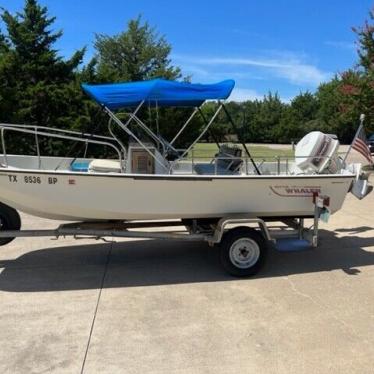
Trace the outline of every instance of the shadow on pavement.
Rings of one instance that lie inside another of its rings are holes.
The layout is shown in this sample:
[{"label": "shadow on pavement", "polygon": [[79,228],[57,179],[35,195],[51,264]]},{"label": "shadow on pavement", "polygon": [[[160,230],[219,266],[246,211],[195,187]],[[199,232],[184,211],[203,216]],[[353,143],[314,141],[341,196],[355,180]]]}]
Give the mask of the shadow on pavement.
[{"label": "shadow on pavement", "polygon": [[[36,250],[23,255],[15,259],[0,261],[0,268],[4,268],[0,274],[0,290],[11,292],[28,292],[91,289],[100,288],[106,263],[108,262],[108,267],[103,288],[145,286],[202,282],[230,281],[236,279],[226,274],[220,264],[218,249],[210,247],[204,243],[141,240],[113,243],[69,246]],[[255,278],[276,277],[297,274],[327,271],[340,269],[349,275],[357,275],[361,272],[357,267],[374,265],[374,252],[367,251],[364,247],[374,247],[374,237],[357,237],[354,233],[363,232],[362,228],[358,227],[345,231],[347,235],[339,238],[332,232],[320,230],[321,243],[319,248],[298,252],[278,252],[270,249],[266,266]]]},{"label": "shadow on pavement", "polygon": [[359,226],[361,227],[351,228],[345,228],[337,229],[334,231],[341,233],[339,232],[345,233],[343,232],[348,232],[352,234],[356,234],[365,232],[370,231],[374,231],[374,229],[373,227],[365,226]]}]

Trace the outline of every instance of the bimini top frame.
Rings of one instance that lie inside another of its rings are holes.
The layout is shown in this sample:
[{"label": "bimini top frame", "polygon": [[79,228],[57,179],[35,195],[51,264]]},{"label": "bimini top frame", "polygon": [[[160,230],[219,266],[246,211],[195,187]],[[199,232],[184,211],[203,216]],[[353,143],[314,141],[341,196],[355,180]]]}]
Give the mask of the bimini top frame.
[{"label": "bimini top frame", "polygon": [[[197,138],[183,154],[179,155],[178,159],[185,157],[192,148],[202,137],[208,130],[223,107],[227,116],[235,131],[237,130],[222,101],[229,97],[236,83],[232,80],[228,80],[215,84],[195,84],[184,82],[178,82],[161,79],[148,80],[150,81],[94,85],[82,84],[83,90],[97,102],[116,124],[144,148],[155,161],[168,172],[170,169],[155,156],[151,151],[129,128],[130,123],[133,121],[141,128],[157,143],[161,145],[165,154],[170,150],[178,154],[177,150],[173,146],[174,143],[192,120],[196,113],[201,113],[200,106],[207,100],[217,100],[219,103],[218,107],[209,122],[203,117],[205,125],[202,131]],[[146,102],[149,107],[193,107],[194,111],[170,143],[154,133],[137,115],[140,109]],[[129,117],[125,123],[120,120],[114,111],[128,108],[135,109],[131,112],[126,113]],[[243,147],[250,158],[257,172],[259,173],[258,169],[251,157],[245,144],[243,142]]]}]

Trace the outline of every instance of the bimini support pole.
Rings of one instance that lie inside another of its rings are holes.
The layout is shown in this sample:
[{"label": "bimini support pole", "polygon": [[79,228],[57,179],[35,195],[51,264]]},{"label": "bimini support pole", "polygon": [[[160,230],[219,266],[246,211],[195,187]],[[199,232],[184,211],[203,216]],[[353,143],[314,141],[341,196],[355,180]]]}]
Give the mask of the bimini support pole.
[{"label": "bimini support pole", "polygon": [[[129,136],[133,137],[138,144],[161,166],[167,171],[169,171],[168,170],[167,166],[157,159],[157,158],[147,147],[132,131],[128,129],[128,126],[133,118],[131,116],[128,120],[124,125],[121,120],[108,108],[104,106],[104,109],[107,114],[113,119],[113,121],[117,123],[119,127],[123,129]],[[136,115],[136,112],[140,109],[144,102],[145,101],[142,101],[137,108],[133,113],[133,115]]]},{"label": "bimini support pole", "polygon": [[[212,130],[213,129],[209,129],[209,133],[212,137],[217,146],[218,150],[220,147],[220,145],[218,140]],[[203,120],[204,124],[207,124],[208,122],[203,112],[200,107],[198,108],[199,112],[200,115]]]},{"label": "bimini support pole", "polygon": [[220,102],[218,103],[220,104],[217,110],[208,123],[200,134],[190,146],[179,158],[180,159],[184,158],[194,146],[202,137],[206,132],[212,124],[222,109],[223,108],[223,104]]},{"label": "bimini support pole", "polygon": [[195,108],[191,115],[190,116],[182,127],[178,132],[178,134],[174,136],[173,140],[170,143],[170,145],[174,145],[172,144],[177,140],[184,130],[189,124],[195,116],[199,109],[200,108]]},{"label": "bimini support pole", "polygon": [[[144,131],[146,131],[149,136],[153,138],[156,142],[160,142],[160,140],[156,134],[142,121],[141,121],[137,115],[138,110],[133,111],[135,112],[125,113],[130,117],[129,120],[133,119]],[[140,104],[142,104],[146,101],[144,101]],[[138,108],[140,109],[139,106]]]},{"label": "bimini support pole", "polygon": [[239,140],[244,148],[247,155],[251,161],[254,167],[257,174],[260,175],[262,175],[261,174],[248,149],[245,143],[241,138],[240,134],[237,127],[232,118],[230,114],[224,104],[222,104],[223,108],[224,111],[230,123],[231,123],[232,127],[238,136]]},{"label": "bimini support pole", "polygon": [[173,144],[182,133],[188,125],[192,120],[196,114],[200,109],[199,107],[196,107],[190,116],[182,127],[172,140],[170,141],[170,145],[174,145]]},{"label": "bimini support pole", "polygon": [[[120,120],[119,122],[121,123],[120,128],[121,126],[124,130],[123,126],[128,127],[131,122],[131,121],[133,118],[133,116],[137,116],[136,115],[143,105],[145,101],[141,101],[137,107],[134,112],[131,113],[131,115],[129,115],[129,118],[125,124],[123,124]],[[111,118],[116,119],[117,119],[113,112],[111,112],[108,108],[104,106],[104,110],[109,114]],[[117,124],[119,123],[116,120]]]},{"label": "bimini support pole", "polygon": [[141,120],[134,114],[132,113],[125,113],[128,115],[139,125],[139,127],[143,129],[156,143],[160,144],[164,149],[163,143],[157,135]]}]

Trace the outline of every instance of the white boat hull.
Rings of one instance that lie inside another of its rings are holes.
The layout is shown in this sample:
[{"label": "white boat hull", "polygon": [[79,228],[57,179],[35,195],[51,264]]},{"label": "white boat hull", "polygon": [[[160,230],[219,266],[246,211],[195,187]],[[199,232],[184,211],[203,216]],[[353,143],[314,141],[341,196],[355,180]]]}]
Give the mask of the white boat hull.
[{"label": "white boat hull", "polygon": [[88,220],[139,220],[214,217],[221,217],[232,214],[243,213],[259,217],[296,217],[313,215],[314,207],[312,200],[313,191],[330,197],[330,209],[332,214],[340,209],[355,176],[353,174],[297,176],[199,176],[103,174],[43,171],[20,169],[0,169],[0,201],[18,210],[37,216],[52,219],[75,221]]}]

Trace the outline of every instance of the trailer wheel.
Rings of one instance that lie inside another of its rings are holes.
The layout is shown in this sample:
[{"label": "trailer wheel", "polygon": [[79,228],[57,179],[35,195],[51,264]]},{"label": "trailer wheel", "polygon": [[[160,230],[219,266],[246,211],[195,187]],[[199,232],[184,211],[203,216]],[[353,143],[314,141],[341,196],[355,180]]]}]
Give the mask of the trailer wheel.
[{"label": "trailer wheel", "polygon": [[[19,213],[13,208],[0,202],[0,229],[1,231],[8,230],[19,230],[21,227],[21,219]],[[7,237],[5,238],[0,238],[0,246],[6,245],[10,242],[16,238],[14,237]]]},{"label": "trailer wheel", "polygon": [[224,234],[222,241],[220,245],[221,249],[221,262],[226,271],[232,275],[239,277],[246,277],[256,274],[261,268],[265,262],[267,251],[267,244],[263,236],[255,230],[247,227],[237,227]]}]

